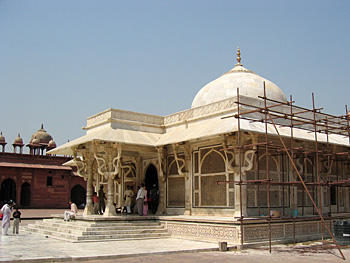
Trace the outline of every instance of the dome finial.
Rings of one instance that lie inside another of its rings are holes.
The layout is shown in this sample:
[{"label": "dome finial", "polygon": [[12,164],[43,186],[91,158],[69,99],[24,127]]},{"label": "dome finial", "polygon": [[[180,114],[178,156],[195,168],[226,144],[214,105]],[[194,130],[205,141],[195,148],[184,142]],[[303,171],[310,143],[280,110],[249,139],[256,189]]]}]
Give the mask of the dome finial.
[{"label": "dome finial", "polygon": [[237,64],[234,66],[242,66],[241,61],[241,56],[240,49],[238,46],[237,51]]}]

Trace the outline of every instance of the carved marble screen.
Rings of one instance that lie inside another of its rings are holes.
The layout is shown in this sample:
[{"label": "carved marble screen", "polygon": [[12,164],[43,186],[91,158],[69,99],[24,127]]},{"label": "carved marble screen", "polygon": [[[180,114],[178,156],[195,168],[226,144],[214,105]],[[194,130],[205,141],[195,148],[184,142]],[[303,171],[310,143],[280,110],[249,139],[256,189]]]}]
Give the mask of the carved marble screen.
[{"label": "carved marble screen", "polygon": [[[258,185],[249,185],[248,183],[247,188],[248,207],[254,208],[255,207],[259,207],[263,208],[268,206],[268,196],[267,185],[265,184],[257,186]],[[282,160],[282,156],[269,156],[268,160],[269,178],[274,182],[281,182],[288,181],[288,174],[286,170],[286,160]],[[270,206],[275,208],[282,207],[289,207],[289,198],[290,186],[274,185],[270,185]],[[263,154],[257,158],[259,158],[259,163],[255,165],[253,170],[247,173],[247,180],[260,180],[267,179],[267,172],[266,154]]]},{"label": "carved marble screen", "polygon": [[221,150],[222,146],[214,146],[210,147],[204,147],[199,149],[193,153],[193,170],[194,174],[193,179],[193,189],[194,207],[234,207],[234,186],[227,184],[217,184],[216,181],[226,181],[232,179],[233,175],[229,173],[225,163],[225,158],[224,154]]}]

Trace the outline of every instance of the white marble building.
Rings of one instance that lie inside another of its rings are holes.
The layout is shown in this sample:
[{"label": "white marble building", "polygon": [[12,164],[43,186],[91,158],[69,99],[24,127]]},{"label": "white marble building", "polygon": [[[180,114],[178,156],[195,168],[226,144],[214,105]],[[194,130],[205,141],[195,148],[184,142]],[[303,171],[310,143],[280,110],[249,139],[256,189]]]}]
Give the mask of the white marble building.
[{"label": "white marble building", "polygon": [[[271,123],[266,126],[264,122],[253,122],[246,119],[224,118],[238,113],[237,88],[239,88],[240,113],[264,106],[264,82],[266,89],[266,96],[272,100],[287,103],[286,96],[278,86],[242,66],[238,50],[238,61],[234,68],[200,89],[194,99],[190,109],[164,117],[116,109],[109,109],[87,118],[86,135],[51,150],[50,154],[69,155],[74,156],[79,175],[87,180],[87,200],[84,215],[93,214],[91,195],[102,183],[107,191],[108,200],[105,216],[115,215],[114,203],[123,206],[123,193],[127,184],[135,187],[144,181],[148,187],[156,184],[160,192],[160,203],[157,214],[235,216],[251,217],[267,213],[268,201],[271,209],[278,211],[285,215],[291,215],[292,211],[298,210],[299,214],[310,215],[314,214],[313,206],[304,190],[299,186],[290,186],[274,185],[270,187],[269,202],[267,185],[216,184],[217,181],[241,181],[266,179],[266,155],[264,148],[258,149],[258,145],[266,141],[265,130],[268,135],[268,140],[282,147],[276,129]],[[330,192],[328,188],[322,188],[321,201],[313,185],[309,190],[314,195],[316,202],[322,203],[324,213],[328,211],[349,212],[349,193],[347,188],[337,188]],[[315,150],[315,134],[311,133],[300,126],[293,128],[282,126],[290,122],[281,118],[276,120],[280,136],[290,144],[292,130],[294,147],[303,147],[305,153],[306,149]],[[294,181],[298,180],[290,162],[285,155],[268,153],[269,178],[275,182]],[[336,152],[349,151],[349,137],[343,135],[318,133],[317,144],[319,148]],[[322,162],[320,171],[321,181],[345,179],[349,177],[349,166],[339,162]],[[295,159],[299,172],[307,182],[316,182],[315,160],[314,155],[304,154],[303,158]],[[259,111],[244,116],[255,119],[263,119],[265,115]],[[280,112],[290,113],[290,107],[282,104],[276,108]],[[242,149],[240,156],[237,145],[254,145]],[[312,118],[313,112],[306,112],[299,115]]]}]

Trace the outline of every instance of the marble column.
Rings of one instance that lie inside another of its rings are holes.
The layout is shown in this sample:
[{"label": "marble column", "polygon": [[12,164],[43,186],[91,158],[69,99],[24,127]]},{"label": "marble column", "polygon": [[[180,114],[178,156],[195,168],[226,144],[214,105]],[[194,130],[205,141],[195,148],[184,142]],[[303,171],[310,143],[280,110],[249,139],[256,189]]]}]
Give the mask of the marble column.
[{"label": "marble column", "polygon": [[158,206],[157,213],[161,215],[165,213],[166,209],[166,198],[165,194],[166,184],[166,179],[164,173],[164,165],[165,163],[164,158],[165,152],[163,147],[159,147],[158,149],[157,147],[158,154],[158,158],[159,184],[159,202]]},{"label": "marble column", "polygon": [[[254,167],[253,163],[255,152],[255,150],[248,150],[241,154],[241,158],[239,155],[239,151],[235,149],[234,156],[235,166],[231,169],[234,173],[234,181],[246,181],[247,177],[246,172],[250,171]],[[248,216],[247,209],[247,185],[235,184],[235,210],[234,217],[244,217]],[[238,164],[241,162],[241,165]]]},{"label": "marble column", "polygon": [[[79,146],[73,149],[73,155],[77,168],[77,172],[79,176],[83,177],[86,182],[87,180],[86,202],[86,203],[83,214],[85,216],[94,214],[92,200],[93,186],[92,181],[93,183],[93,160],[94,162],[93,156],[85,147],[80,149]],[[78,153],[81,153],[82,157],[78,157]]]},{"label": "marble column", "polygon": [[192,167],[191,154],[190,147],[188,143],[185,146],[185,162],[186,172],[184,173],[185,175],[185,209],[184,214],[187,215],[191,215],[192,211],[192,190],[191,186],[192,182],[192,177],[190,171],[192,171]]},{"label": "marble column", "polygon": [[116,215],[116,208],[114,205],[114,177],[110,176],[108,178],[108,185],[107,190],[108,188],[107,197],[107,203],[105,211],[103,215],[106,216]]},{"label": "marble column", "polygon": [[84,216],[86,215],[90,215],[94,214],[93,204],[92,200],[93,190],[93,166],[93,160],[89,160],[87,166],[87,174],[88,172],[87,181],[87,190],[86,199],[86,203],[83,214]]},{"label": "marble column", "polygon": [[[248,186],[244,185],[235,184],[234,191],[235,189],[235,208],[234,217],[241,217],[241,216],[245,217],[248,215],[247,212],[247,187]],[[244,181],[246,180],[246,176],[242,174],[241,179],[239,173],[235,173],[234,176],[234,180],[236,181],[240,181],[240,178],[243,182]],[[241,205],[242,207],[242,212],[241,209]]]},{"label": "marble column", "polygon": [[116,209],[114,205],[114,191],[115,193],[114,184],[114,179],[116,175],[120,172],[121,160],[121,154],[122,150],[120,144],[110,143],[105,143],[95,142],[93,147],[94,149],[94,156],[97,162],[98,172],[106,178],[108,183],[107,191],[107,203],[105,211],[103,216],[112,216],[116,215]]}]

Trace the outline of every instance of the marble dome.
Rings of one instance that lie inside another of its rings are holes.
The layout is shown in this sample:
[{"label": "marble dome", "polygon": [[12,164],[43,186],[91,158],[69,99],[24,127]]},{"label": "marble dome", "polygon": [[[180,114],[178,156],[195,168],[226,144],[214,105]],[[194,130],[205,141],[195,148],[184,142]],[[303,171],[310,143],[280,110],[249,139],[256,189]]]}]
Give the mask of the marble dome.
[{"label": "marble dome", "polygon": [[239,88],[239,94],[248,97],[257,98],[264,95],[263,82],[265,82],[266,92],[268,98],[283,102],[287,102],[287,99],[285,95],[279,87],[270,81],[243,67],[243,66],[240,62],[240,52],[239,48],[237,54],[238,55],[237,60],[238,62],[233,69],[224,74],[220,77],[212,81],[203,87],[196,95],[192,103],[191,109],[229,98],[237,96],[237,88]]}]

